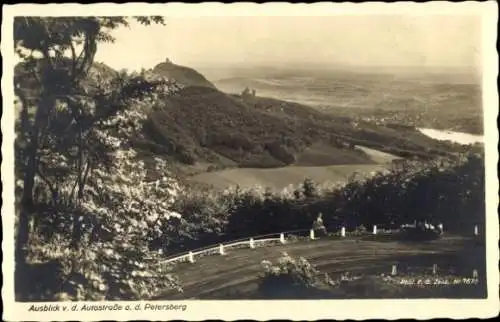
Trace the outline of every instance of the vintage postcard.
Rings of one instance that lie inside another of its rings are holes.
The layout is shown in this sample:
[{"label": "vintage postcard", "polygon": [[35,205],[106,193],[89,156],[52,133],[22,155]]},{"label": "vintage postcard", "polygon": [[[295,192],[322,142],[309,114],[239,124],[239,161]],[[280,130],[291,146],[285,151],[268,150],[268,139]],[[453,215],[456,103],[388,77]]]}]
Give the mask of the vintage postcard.
[{"label": "vintage postcard", "polygon": [[494,317],[499,313],[497,133],[498,97],[496,82],[499,61],[496,50],[497,2],[256,4],[252,3],[150,4],[23,4],[2,6],[2,169],[3,283],[4,321],[127,320],[294,320]]}]

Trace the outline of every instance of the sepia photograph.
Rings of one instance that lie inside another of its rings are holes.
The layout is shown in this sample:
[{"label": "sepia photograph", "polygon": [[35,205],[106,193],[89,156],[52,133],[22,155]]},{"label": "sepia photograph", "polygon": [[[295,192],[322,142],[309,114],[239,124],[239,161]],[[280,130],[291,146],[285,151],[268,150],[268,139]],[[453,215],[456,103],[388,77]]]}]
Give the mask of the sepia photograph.
[{"label": "sepia photograph", "polygon": [[[496,32],[496,16],[486,16],[497,3],[469,3],[472,10],[452,11],[461,5],[445,2],[441,5],[411,4],[348,5],[330,4],[325,7],[263,4],[131,5],[16,5],[3,7],[2,38],[3,74],[2,155],[3,209],[4,250],[3,277],[10,280],[12,291],[2,290],[4,299],[23,306],[16,313],[39,319],[59,320],[67,314],[79,319],[90,313],[99,321],[121,313],[123,319],[156,315],[162,319],[186,319],[197,307],[197,317],[216,318],[205,311],[214,305],[216,313],[237,304],[240,309],[232,317],[295,318],[292,312],[310,304],[323,305],[324,316],[355,317],[356,305],[348,312],[339,313],[349,300],[372,300],[372,312],[392,307],[394,300],[421,300],[418,311],[440,300],[456,300],[454,310],[466,309],[473,300],[490,305],[482,314],[498,314],[498,182],[496,173],[498,134],[495,121],[498,115]],[[403,311],[409,318],[424,313]]]}]

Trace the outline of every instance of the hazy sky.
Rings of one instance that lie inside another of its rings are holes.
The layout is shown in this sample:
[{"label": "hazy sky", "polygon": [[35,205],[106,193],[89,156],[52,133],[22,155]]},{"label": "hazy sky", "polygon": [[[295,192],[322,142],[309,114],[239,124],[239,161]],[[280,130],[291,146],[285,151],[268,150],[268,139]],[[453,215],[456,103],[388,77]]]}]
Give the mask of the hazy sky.
[{"label": "hazy sky", "polygon": [[323,17],[271,17],[267,16],[223,17],[177,17],[167,18],[167,26],[147,26],[134,25],[114,31],[117,41],[113,44],[100,44],[96,59],[117,69],[124,68],[134,69],[149,68],[168,57],[175,63],[196,67],[209,67],[213,65],[228,65],[244,63],[248,66],[256,64],[280,64],[315,63],[381,66],[456,67],[476,69],[480,66],[481,34],[481,21],[479,16],[439,15],[415,16],[401,15],[376,16],[372,15],[344,15]]}]

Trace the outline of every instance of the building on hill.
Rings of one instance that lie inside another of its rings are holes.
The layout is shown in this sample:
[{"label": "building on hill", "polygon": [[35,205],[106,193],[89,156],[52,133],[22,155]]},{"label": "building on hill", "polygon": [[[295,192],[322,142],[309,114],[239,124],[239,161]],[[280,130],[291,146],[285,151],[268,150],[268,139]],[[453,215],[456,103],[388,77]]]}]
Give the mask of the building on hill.
[{"label": "building on hill", "polygon": [[254,97],[256,96],[256,90],[254,89],[250,89],[247,87],[246,87],[241,94],[241,95],[243,98]]}]

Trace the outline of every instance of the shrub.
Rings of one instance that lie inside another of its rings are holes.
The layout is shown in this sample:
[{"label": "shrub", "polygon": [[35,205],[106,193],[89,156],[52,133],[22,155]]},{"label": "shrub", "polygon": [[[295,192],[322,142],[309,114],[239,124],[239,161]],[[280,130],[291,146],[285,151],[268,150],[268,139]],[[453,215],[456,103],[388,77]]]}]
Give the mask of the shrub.
[{"label": "shrub", "polygon": [[164,246],[168,238],[172,238],[175,242],[165,247],[168,251],[174,251],[177,246],[188,247],[199,247],[220,241],[227,225],[227,219],[234,205],[234,200],[232,195],[225,196],[208,189],[196,188],[185,188],[177,197],[172,207],[174,211],[184,213],[182,219],[175,227],[171,227],[176,233],[175,237],[165,234],[162,243]]},{"label": "shrub", "polygon": [[311,198],[317,196],[317,187],[314,181],[313,182],[310,178],[306,178],[304,181],[303,186],[303,193],[306,198]]},{"label": "shrub", "polygon": [[259,286],[259,292],[263,297],[278,298],[288,298],[301,297],[305,295],[312,295],[328,287],[327,280],[320,277],[319,273],[306,259],[302,257],[297,260],[291,257],[287,253],[283,253],[282,257],[279,258],[276,264],[266,260],[261,263],[264,271]]},{"label": "shrub", "polygon": [[149,298],[167,289],[175,289],[182,291],[178,280],[170,273],[171,269],[168,265],[161,264],[161,254],[151,252],[145,257],[146,252],[142,249],[135,249],[128,244],[116,245],[110,242],[98,242],[79,249],[72,249],[64,236],[56,235],[48,242],[37,239],[38,234],[34,234],[29,244],[29,264],[22,267],[16,267],[16,290],[19,300],[43,300],[52,301],[63,295],[67,300],[133,300]]},{"label": "shrub", "polygon": [[359,225],[361,226],[358,226],[354,229],[353,234],[357,235],[361,235],[367,233],[368,230],[367,229],[364,225]]}]

